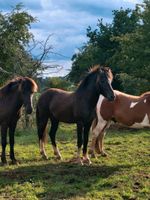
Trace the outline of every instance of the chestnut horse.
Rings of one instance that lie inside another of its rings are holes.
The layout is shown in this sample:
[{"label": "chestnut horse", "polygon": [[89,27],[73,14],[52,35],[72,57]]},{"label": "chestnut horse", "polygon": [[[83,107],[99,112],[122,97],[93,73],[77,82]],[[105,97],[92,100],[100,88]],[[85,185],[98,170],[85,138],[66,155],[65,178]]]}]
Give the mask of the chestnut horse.
[{"label": "chestnut horse", "polygon": [[45,130],[49,117],[51,121],[51,128],[49,134],[53,148],[55,156],[59,159],[61,159],[61,156],[56,144],[55,139],[57,129],[60,122],[71,123],[77,123],[77,141],[78,151],[76,162],[82,163],[80,156],[80,152],[83,142],[83,162],[90,163],[87,153],[87,148],[89,132],[90,127],[95,115],[95,108],[100,94],[102,94],[110,101],[114,100],[115,96],[113,90],[111,86],[112,76],[111,70],[108,68],[93,67],[85,78],[81,83],[75,92],[70,92],[59,89],[53,88],[47,90],[41,95],[37,104],[37,112],[36,110],[37,124],[40,148],[40,152],[43,157],[47,159],[47,156],[45,151],[44,142],[46,135]]},{"label": "chestnut horse", "polygon": [[92,125],[92,140],[91,147],[89,153],[93,156],[91,157],[95,157],[94,149],[98,154],[102,154],[104,156],[108,155],[104,152],[103,145],[103,140],[105,133],[106,130],[110,125],[112,121],[117,122],[130,127],[140,128],[141,127],[150,127],[150,92],[145,93],[140,96],[134,96],[118,91],[114,90],[114,92],[116,96],[115,100],[113,102],[109,102],[107,99],[102,96],[99,98],[96,109],[97,117],[93,122]]},{"label": "chestnut horse", "polygon": [[1,159],[2,163],[5,164],[7,163],[5,152],[5,150],[7,142],[7,131],[9,128],[9,132],[10,152],[10,159],[12,160],[12,164],[16,164],[18,162],[17,161],[14,154],[14,134],[18,119],[19,119],[21,112],[21,108],[23,104],[24,106],[27,114],[31,114],[32,112],[32,94],[37,91],[37,86],[35,82],[31,78],[25,77],[17,77],[1,88],[0,89],[0,117],[1,137],[2,150]]}]

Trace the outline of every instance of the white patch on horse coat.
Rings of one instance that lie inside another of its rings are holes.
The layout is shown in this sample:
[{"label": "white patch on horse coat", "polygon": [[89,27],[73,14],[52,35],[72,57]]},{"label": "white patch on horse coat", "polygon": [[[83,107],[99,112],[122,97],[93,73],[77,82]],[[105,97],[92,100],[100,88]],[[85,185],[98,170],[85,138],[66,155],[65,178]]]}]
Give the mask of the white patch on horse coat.
[{"label": "white patch on horse coat", "polygon": [[110,84],[112,83],[112,79],[110,78],[108,79]]},{"label": "white patch on horse coat", "polygon": [[101,131],[105,126],[107,122],[107,121],[103,119],[100,113],[101,107],[104,97],[103,95],[100,95],[99,98],[96,108],[96,112],[98,120],[96,127],[93,129],[93,137],[98,137],[98,136]]},{"label": "white patch on horse coat", "polygon": [[137,128],[150,127],[150,122],[147,114],[146,113],[145,117],[144,117],[142,122],[140,123],[135,123],[131,126],[134,128]]},{"label": "white patch on horse coat", "polygon": [[137,104],[139,103],[137,102],[131,102],[130,107],[131,108],[132,108]]},{"label": "white patch on horse coat", "polygon": [[144,103],[146,103],[146,99],[145,98]]},{"label": "white patch on horse coat", "polygon": [[44,143],[41,139],[40,142],[40,152],[42,155],[46,155],[44,144]]}]

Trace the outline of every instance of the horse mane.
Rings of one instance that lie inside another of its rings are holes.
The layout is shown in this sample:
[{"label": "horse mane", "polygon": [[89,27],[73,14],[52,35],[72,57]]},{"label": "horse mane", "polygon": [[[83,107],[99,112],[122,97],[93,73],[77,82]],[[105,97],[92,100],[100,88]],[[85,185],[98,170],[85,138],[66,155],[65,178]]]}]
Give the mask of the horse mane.
[{"label": "horse mane", "polygon": [[100,65],[97,65],[90,67],[88,71],[90,73],[99,71],[99,70],[101,66]]},{"label": "horse mane", "polygon": [[150,96],[150,91],[144,93],[139,96],[129,94],[116,90],[114,90],[115,94],[118,95],[120,94],[121,95],[134,98],[136,99],[140,97],[145,97]]},{"label": "horse mane", "polygon": [[18,87],[21,82],[27,80],[31,83],[32,91],[35,92],[37,91],[38,87],[34,80],[28,77],[24,77],[21,76],[17,77],[16,77],[6,82],[6,84],[2,87],[0,89],[0,93],[4,95],[8,94],[8,92],[11,92],[15,90],[13,89]]},{"label": "horse mane", "polygon": [[99,65],[95,65],[95,66],[89,68],[88,72],[87,72],[85,77],[79,84],[79,88],[78,86],[77,90],[81,90],[85,88],[87,84],[87,81],[88,83],[90,77],[91,77],[92,74],[96,74],[97,73],[101,70],[106,73],[107,73],[108,77],[112,82],[113,78],[113,75],[110,68],[108,67],[104,67]]},{"label": "horse mane", "polygon": [[127,94],[127,93],[116,90],[114,90],[115,94],[118,95],[122,95],[128,97],[134,98],[136,99],[140,96],[130,95],[132,94]]},{"label": "horse mane", "polygon": [[24,77],[25,80],[27,80],[31,83],[32,87],[32,92],[37,92],[38,88],[37,84],[36,83],[33,79],[28,77]]},{"label": "horse mane", "polygon": [[150,96],[150,91],[148,91],[142,94],[141,93],[141,97]]},{"label": "horse mane", "polygon": [[78,87],[76,91],[80,92],[80,91],[84,90],[87,85],[88,82],[90,77],[91,77],[91,74],[93,74],[97,72],[98,72],[99,68],[96,66],[95,66],[91,68],[86,72],[84,79],[80,81]]},{"label": "horse mane", "polygon": [[94,66],[89,69],[89,73],[92,73],[93,71],[93,73],[98,71],[101,70],[105,72],[108,76],[108,77],[112,82],[113,78],[113,75],[111,69],[109,67],[98,65],[96,65]]}]

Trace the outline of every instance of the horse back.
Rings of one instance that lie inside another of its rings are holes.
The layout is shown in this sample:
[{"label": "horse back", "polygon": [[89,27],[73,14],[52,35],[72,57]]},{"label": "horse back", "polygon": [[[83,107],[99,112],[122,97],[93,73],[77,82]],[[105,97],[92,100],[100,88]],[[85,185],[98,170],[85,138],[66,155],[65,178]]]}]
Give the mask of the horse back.
[{"label": "horse back", "polygon": [[64,122],[72,123],[74,122],[73,109],[74,102],[73,93],[71,92],[65,91],[60,89],[52,88],[44,92],[40,97],[38,103],[38,107],[40,110],[44,110],[41,112],[46,112],[47,114],[50,118],[53,117],[59,121]]},{"label": "horse back", "polygon": [[150,95],[135,96],[129,95],[115,90],[116,98],[114,102],[109,102],[108,100],[104,99],[101,107],[101,114],[104,119],[107,120],[115,119],[115,121],[122,123],[126,125],[130,126],[136,123],[138,123],[148,124],[148,122],[145,123],[145,118],[150,120]]}]

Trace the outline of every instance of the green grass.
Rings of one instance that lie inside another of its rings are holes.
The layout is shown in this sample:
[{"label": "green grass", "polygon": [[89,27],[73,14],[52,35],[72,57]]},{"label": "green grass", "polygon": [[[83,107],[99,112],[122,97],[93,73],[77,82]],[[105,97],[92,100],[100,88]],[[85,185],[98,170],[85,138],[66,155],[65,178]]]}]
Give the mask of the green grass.
[{"label": "green grass", "polygon": [[[63,161],[55,161],[53,154],[52,149],[49,143],[46,146],[47,153],[49,157],[49,161],[43,161],[40,156],[38,147],[37,136],[35,130],[25,131],[17,131],[16,136],[16,143],[15,150],[17,159],[21,162],[19,166],[14,166],[10,165],[6,166],[0,166],[0,199],[16,199],[35,200],[39,199],[46,200],[69,200],[117,200],[121,199],[128,200],[146,200],[150,199],[150,134],[148,130],[113,130],[108,132],[105,139],[105,149],[110,156],[106,158],[100,156],[96,159],[92,159],[92,166],[82,166],[68,163],[68,160],[74,156],[76,151],[76,135],[75,126],[68,126],[62,124],[58,132],[57,137],[59,148],[63,157]],[[7,148],[7,157],[9,162],[9,157],[8,152],[9,148]]]}]

